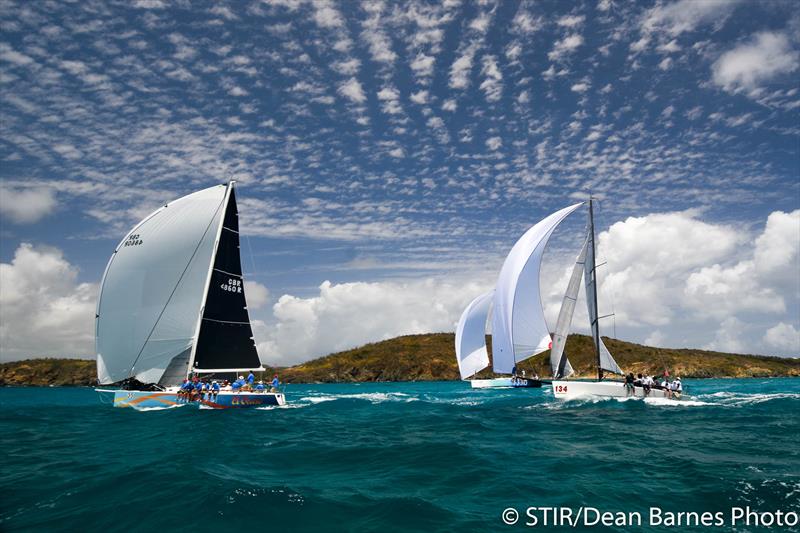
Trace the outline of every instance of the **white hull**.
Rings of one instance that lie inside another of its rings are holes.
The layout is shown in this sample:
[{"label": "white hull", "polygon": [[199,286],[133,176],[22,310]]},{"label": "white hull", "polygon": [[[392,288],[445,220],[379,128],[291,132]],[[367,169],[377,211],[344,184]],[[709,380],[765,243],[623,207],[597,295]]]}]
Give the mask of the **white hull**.
[{"label": "white hull", "polygon": [[635,386],[633,395],[630,394],[623,382],[615,381],[587,382],[579,381],[553,381],[552,384],[554,396],[561,399],[568,399],[586,397],[596,397],[625,398],[631,396],[638,398],[668,398],[666,391],[659,389],[651,389],[648,395],[645,395],[644,389],[639,386]]},{"label": "white hull", "polygon": [[472,388],[501,388],[506,387],[510,388],[513,387],[512,382],[512,378],[508,377],[508,378],[480,379],[469,380]]}]

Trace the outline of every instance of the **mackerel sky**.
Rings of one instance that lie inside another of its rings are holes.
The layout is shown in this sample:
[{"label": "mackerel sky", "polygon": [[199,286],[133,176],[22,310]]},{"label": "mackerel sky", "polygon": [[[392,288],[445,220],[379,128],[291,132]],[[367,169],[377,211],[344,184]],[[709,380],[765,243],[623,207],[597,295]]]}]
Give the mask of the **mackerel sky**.
[{"label": "mackerel sky", "polygon": [[[0,2],[0,169],[2,348],[4,360],[33,355],[92,355],[93,305],[107,258],[131,225],[164,202],[232,178],[238,180],[243,262],[261,356],[267,362],[289,363],[402,333],[452,330],[463,307],[493,282],[508,250],[525,229],[551,212],[595,193],[599,198],[600,253],[608,259],[604,300],[617,316],[605,333],[638,342],[796,356],[800,351],[800,147],[800,12],[792,2],[681,1],[675,2],[350,2],[284,0],[255,2],[90,2]],[[557,232],[543,276],[553,291],[544,306],[556,313],[566,267],[579,246],[584,218],[578,215]]]}]

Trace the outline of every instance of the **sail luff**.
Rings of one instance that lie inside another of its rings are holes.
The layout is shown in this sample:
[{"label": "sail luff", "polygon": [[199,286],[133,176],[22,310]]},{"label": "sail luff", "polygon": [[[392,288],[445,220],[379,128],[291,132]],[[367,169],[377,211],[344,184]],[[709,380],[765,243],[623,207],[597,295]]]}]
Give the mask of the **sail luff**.
[{"label": "sail luff", "polygon": [[562,378],[570,376],[574,371],[564,351],[567,337],[573,316],[585,263],[588,244],[588,235],[587,235],[572,271],[562,303],[556,325],[550,357],[552,376],[556,378]]},{"label": "sail luff", "polygon": [[197,342],[209,291],[212,275],[225,218],[226,212],[228,208],[229,198],[235,181],[231,180],[227,185],[225,194],[223,198],[223,209],[220,215],[219,220],[209,264],[200,307],[194,332],[192,345],[186,372],[187,376],[191,373],[193,368],[197,351]]}]

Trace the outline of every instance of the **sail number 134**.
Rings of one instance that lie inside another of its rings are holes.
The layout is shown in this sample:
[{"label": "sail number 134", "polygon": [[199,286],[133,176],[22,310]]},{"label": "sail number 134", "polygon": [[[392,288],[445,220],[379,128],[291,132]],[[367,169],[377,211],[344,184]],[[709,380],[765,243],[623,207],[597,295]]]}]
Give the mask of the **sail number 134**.
[{"label": "sail number 134", "polygon": [[556,385],[555,388],[555,392],[560,393],[567,393],[568,391],[568,386],[566,385]]}]

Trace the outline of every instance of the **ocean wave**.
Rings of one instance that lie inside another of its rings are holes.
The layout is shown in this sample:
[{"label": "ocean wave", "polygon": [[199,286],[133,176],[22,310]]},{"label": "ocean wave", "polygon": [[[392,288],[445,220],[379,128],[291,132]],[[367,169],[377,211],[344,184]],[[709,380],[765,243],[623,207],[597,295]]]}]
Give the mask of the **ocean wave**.
[{"label": "ocean wave", "polygon": [[713,404],[721,405],[736,406],[740,406],[758,404],[778,400],[800,400],[800,393],[791,393],[787,392],[779,393],[759,393],[753,394],[724,391],[696,396],[699,398],[715,400]]},{"label": "ocean wave", "polygon": [[315,404],[345,399],[365,400],[371,403],[376,404],[387,402],[411,402],[420,400],[416,397],[405,393],[395,392],[383,393],[385,392],[374,392],[370,393],[336,394],[335,395],[327,394],[315,395],[302,397],[299,401]]}]

